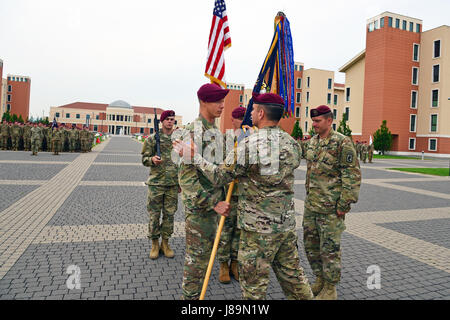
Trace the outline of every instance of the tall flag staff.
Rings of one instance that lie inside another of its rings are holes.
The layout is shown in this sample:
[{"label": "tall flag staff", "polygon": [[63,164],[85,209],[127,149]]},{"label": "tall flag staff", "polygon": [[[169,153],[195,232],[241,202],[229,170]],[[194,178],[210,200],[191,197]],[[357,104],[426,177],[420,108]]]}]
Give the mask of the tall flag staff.
[{"label": "tall flag staff", "polygon": [[[205,71],[205,76],[210,79],[211,82],[219,85],[224,88],[226,88],[225,77],[225,68],[224,51],[230,47],[231,47],[231,40],[225,2],[224,0],[215,0],[215,4],[214,8],[211,28],[209,37],[207,61]],[[200,301],[204,299],[210,278],[222,231],[225,221],[225,217],[222,216],[219,223],[212,251],[206,273],[200,297]],[[231,197],[235,182],[234,181],[230,184],[226,199],[226,203],[230,203]]]}]

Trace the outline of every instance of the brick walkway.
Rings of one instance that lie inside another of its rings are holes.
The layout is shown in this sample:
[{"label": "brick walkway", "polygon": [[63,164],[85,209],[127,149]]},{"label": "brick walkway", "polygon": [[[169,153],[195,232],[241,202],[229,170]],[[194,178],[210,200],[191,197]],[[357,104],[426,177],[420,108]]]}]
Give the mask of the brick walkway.
[{"label": "brick walkway", "polygon": [[[0,299],[178,299],[181,294],[182,271],[184,256],[184,216],[181,203],[175,217],[175,231],[171,244],[176,254],[173,260],[161,256],[156,262],[148,258],[150,243],[146,237],[148,218],[145,206],[147,190],[144,183],[149,171],[140,164],[140,144],[128,137],[114,137],[87,154],[63,154],[56,156],[41,152],[36,158],[25,152],[0,152]],[[343,274],[338,290],[340,299],[450,299],[450,178],[387,171],[389,167],[447,167],[449,161],[379,160],[372,164],[363,164],[363,182],[360,199],[346,219],[347,230],[343,235]],[[305,168],[304,161],[296,174],[296,208],[301,262],[309,278],[313,278],[303,250],[301,224],[303,211]],[[239,285],[235,280],[229,286],[218,283],[218,267],[215,263],[206,299],[237,299],[241,297]],[[74,264],[81,270],[81,289],[68,289],[66,282],[70,275],[66,269]],[[368,267],[376,265],[381,271],[381,289],[367,289]],[[267,299],[284,299],[284,295],[272,272]]]}]

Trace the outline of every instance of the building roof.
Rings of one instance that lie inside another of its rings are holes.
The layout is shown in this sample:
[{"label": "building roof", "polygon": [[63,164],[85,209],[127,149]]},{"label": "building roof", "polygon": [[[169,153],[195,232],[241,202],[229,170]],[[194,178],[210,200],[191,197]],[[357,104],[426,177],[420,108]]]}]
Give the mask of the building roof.
[{"label": "building roof", "polygon": [[339,69],[339,72],[345,72],[352,66],[365,57],[366,50],[365,49],[362,51],[357,55],[349,61],[343,66]]},{"label": "building roof", "polygon": [[[122,103],[130,105],[123,101],[119,100],[109,104],[90,103],[84,102],[78,102],[56,107],[59,108],[66,108],[92,110],[106,111],[108,107],[120,108],[122,107],[128,109],[133,109],[134,113],[154,114],[154,108],[150,107],[146,107],[132,106],[128,107]],[[156,108],[157,114],[161,114],[164,110],[160,108]]]}]

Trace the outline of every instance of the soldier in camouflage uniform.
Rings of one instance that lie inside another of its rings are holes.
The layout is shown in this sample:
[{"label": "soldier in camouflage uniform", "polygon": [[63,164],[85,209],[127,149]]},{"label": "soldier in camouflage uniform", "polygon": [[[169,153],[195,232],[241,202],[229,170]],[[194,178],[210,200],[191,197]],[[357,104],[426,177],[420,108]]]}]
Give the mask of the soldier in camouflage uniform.
[{"label": "soldier in camouflage uniform", "polygon": [[[239,188],[239,183],[236,183],[234,187],[230,203],[231,210],[226,220],[221,234],[219,246],[217,253],[217,258],[220,263],[219,276],[219,282],[226,284],[231,282],[230,276],[230,272],[236,280],[239,280],[238,261],[238,254],[240,235],[240,230],[237,223],[238,219],[238,197],[241,193],[241,188]],[[232,127],[234,131],[234,140],[236,144],[238,138],[242,131],[241,126],[246,110],[244,107],[237,107],[232,112]]]},{"label": "soldier in camouflage uniform", "polygon": [[10,131],[11,132],[12,150],[17,151],[19,150],[19,146],[21,134],[22,130],[18,122],[15,122]]},{"label": "soldier in camouflage uniform", "polygon": [[8,148],[8,141],[10,134],[10,127],[7,121],[5,120],[4,120],[1,126],[0,131],[1,139],[0,141],[2,150],[7,150]]},{"label": "soldier in camouflage uniform", "polygon": [[374,152],[374,147],[373,143],[369,145],[368,148],[368,157],[369,163],[372,163]]},{"label": "soldier in camouflage uniform", "polygon": [[[199,299],[203,282],[215,237],[218,216],[215,210],[217,204],[224,199],[224,186],[215,186],[192,164],[182,162],[179,167],[178,178],[181,190],[185,213],[186,248],[182,289],[184,300]],[[185,127],[185,132],[194,137],[194,141],[204,150],[214,144],[203,138],[204,133],[214,131],[221,135],[215,124],[215,119],[220,117],[224,106],[225,97],[230,90],[223,90],[220,86],[213,84],[205,84],[197,91],[200,107],[200,115],[195,121]],[[223,158],[218,161],[223,162]]]},{"label": "soldier in camouflage uniform", "polygon": [[88,152],[89,148],[88,143],[89,145],[89,132],[87,127],[85,126],[84,125],[83,130],[80,131],[81,152],[83,153]]},{"label": "soldier in camouflage uniform", "polygon": [[54,155],[59,155],[60,150],[61,152],[62,146],[63,132],[57,127],[52,128],[54,129],[50,129],[51,131],[51,151],[52,151]]},{"label": "soldier in camouflage uniform", "polygon": [[[274,271],[286,297],[291,300],[296,299],[312,299],[313,295],[307,279],[300,264],[297,242],[296,224],[294,206],[294,171],[300,164],[302,149],[295,140],[277,125],[284,112],[284,100],[276,94],[253,95],[254,107],[252,114],[253,123],[260,130],[242,140],[237,147],[237,163],[234,153],[229,153],[224,164],[218,166],[208,161],[195,152],[194,164],[214,185],[223,185],[237,178],[243,190],[238,199],[239,223],[241,230],[239,252],[239,271],[240,283],[244,299],[265,299],[268,285],[270,268]],[[226,216],[229,208],[225,202],[221,202],[217,212]]]},{"label": "soldier in camouflage uniform", "polygon": [[36,155],[37,156],[39,149],[40,145],[41,147],[42,133],[42,128],[40,127],[35,123],[34,123],[32,128],[31,129],[31,147],[32,155]]},{"label": "soldier in camouflage uniform", "polygon": [[74,125],[73,125],[71,130],[69,132],[69,149],[71,153],[75,152],[76,150],[77,141],[78,137],[79,134],[77,129],[76,129]]},{"label": "soldier in camouflage uniform", "polygon": [[341,270],[341,256],[340,243],[341,235],[345,228],[345,214],[350,211],[350,205],[357,202],[361,183],[361,172],[355,149],[350,138],[336,132],[331,128],[333,117],[331,110],[326,106],[321,106],[310,111],[313,122],[313,126],[317,134],[312,138],[306,149],[307,170],[306,181],[306,197],[303,221],[304,243],[306,254],[312,269],[316,277],[316,281],[312,286],[313,292],[318,300],[327,299],[337,299],[336,286],[340,280]]},{"label": "soldier in camouflage uniform", "polygon": [[28,121],[23,128],[23,132],[24,148],[25,151],[30,151],[31,149],[31,131],[32,127],[30,123]]},{"label": "soldier in camouflage uniform", "polygon": [[368,156],[368,146],[366,141],[365,140],[361,147],[361,160],[365,163],[366,163]]},{"label": "soldier in camouflage uniform", "polygon": [[359,160],[360,157],[360,142],[358,141],[356,141],[355,152],[356,150],[356,155]]},{"label": "soldier in camouflage uniform", "polygon": [[[149,216],[149,231],[148,238],[152,240],[152,248],[150,254],[150,259],[157,259],[159,256],[160,249],[167,258],[174,258],[174,251],[169,247],[169,242],[174,230],[174,215],[178,206],[178,167],[172,160],[171,154],[172,150],[172,136],[175,119],[175,112],[171,110],[162,112],[160,120],[162,124],[162,129],[160,133],[160,145],[161,159],[157,155],[155,134],[150,135],[145,141],[142,150],[142,162],[144,166],[150,167],[150,175],[146,183],[148,186],[147,209]],[[162,238],[161,247],[159,241],[160,236]],[[160,221],[161,215],[162,210],[162,224]]]}]

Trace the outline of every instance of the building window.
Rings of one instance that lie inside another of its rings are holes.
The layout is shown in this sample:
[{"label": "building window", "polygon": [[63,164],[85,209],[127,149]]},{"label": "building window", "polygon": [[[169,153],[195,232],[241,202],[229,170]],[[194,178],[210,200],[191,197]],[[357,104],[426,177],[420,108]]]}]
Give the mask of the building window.
[{"label": "building window", "polygon": [[338,95],[334,95],[334,105],[337,105],[338,103]]},{"label": "building window", "polygon": [[374,28],[375,30],[378,29],[378,21],[377,19],[374,23]]},{"label": "building window", "polygon": [[86,114],[86,119],[89,120],[90,119],[90,115],[88,114]]},{"label": "building window", "polygon": [[299,104],[301,103],[301,94],[302,93],[298,92],[296,94],[296,103]]},{"label": "building window", "polygon": [[308,91],[306,94],[306,102],[308,103],[309,102],[310,94]]},{"label": "building window", "polygon": [[301,89],[302,82],[302,78],[297,78],[297,89]]},{"label": "building window", "polygon": [[7,110],[8,112],[11,111],[11,105],[9,104],[7,104]]},{"label": "building window", "polygon": [[328,93],[327,96],[327,104],[331,104],[331,95],[332,97],[331,93]]},{"label": "building window", "polygon": [[410,22],[409,31],[413,32],[414,30],[414,23],[412,22]]},{"label": "building window", "polygon": [[66,113],[66,118],[70,118],[70,113]]},{"label": "building window", "polygon": [[430,132],[437,132],[438,119],[438,115],[437,114],[433,114],[431,115]]},{"label": "building window", "polygon": [[433,54],[433,58],[439,58],[441,55],[440,45],[441,41],[440,40],[436,40],[435,42],[434,40],[434,47]]},{"label": "building window", "polygon": [[175,120],[174,124],[177,125],[177,120]]},{"label": "building window", "polygon": [[400,19],[396,19],[396,28],[398,28],[399,30],[400,26]]},{"label": "building window", "polygon": [[380,28],[384,28],[384,26],[385,22],[384,24],[385,20],[383,16],[380,20]]},{"label": "building window", "polygon": [[309,122],[305,121],[305,133],[308,133],[308,123]]},{"label": "building window", "polygon": [[392,17],[388,17],[388,25],[389,27],[393,27],[393,18]]},{"label": "building window", "polygon": [[335,109],[333,109],[333,119],[336,120],[337,118],[337,110]]},{"label": "building window", "polygon": [[346,107],[345,109],[345,113],[344,117],[345,121],[348,121],[349,119],[349,111],[350,113],[349,107]]},{"label": "building window", "polygon": [[432,90],[432,102],[431,106],[434,107],[438,107],[439,105],[439,89],[436,89]]},{"label": "building window", "polygon": [[60,117],[60,113],[58,112],[56,112],[55,115],[56,118],[59,118]]},{"label": "building window", "polygon": [[309,107],[306,107],[305,110],[305,117],[308,118],[309,112]]},{"label": "building window", "polygon": [[80,114],[76,114],[76,119],[80,119]]},{"label": "building window", "polygon": [[99,115],[97,115],[95,116],[96,120],[99,120]]},{"label": "building window", "polygon": [[350,100],[350,94],[351,90],[350,89],[352,88],[346,88],[346,101],[349,102]]},{"label": "building window", "polygon": [[12,92],[12,85],[8,85],[8,92]]},{"label": "building window", "polygon": [[419,44],[414,44],[413,47],[413,61],[418,62],[419,60]]},{"label": "building window", "polygon": [[420,33],[421,29],[421,25],[420,24],[416,24],[416,32],[419,33]]},{"label": "building window", "polygon": [[409,138],[409,150],[415,150],[416,148],[416,139],[414,138]]},{"label": "building window", "polygon": [[429,139],[429,151],[437,151],[437,139]]},{"label": "building window", "polygon": [[415,114],[411,114],[410,117],[410,132],[416,132],[416,116]]},{"label": "building window", "polygon": [[416,91],[412,91],[411,94],[411,108],[415,109],[417,108],[417,104],[418,98],[417,100],[418,94],[418,92]]},{"label": "building window", "polygon": [[243,101],[243,97],[241,94],[239,99],[240,103],[244,102]]},{"label": "building window", "polygon": [[333,130],[336,131],[336,125],[334,122],[332,125]]},{"label": "building window", "polygon": [[412,72],[412,84],[414,85],[418,85],[418,73],[419,69],[417,67],[413,67]]},{"label": "building window", "polygon": [[328,89],[331,90],[332,88],[332,79],[328,79]]},{"label": "building window", "polygon": [[375,31],[374,30],[374,23],[370,23],[368,27],[368,31],[371,32]]},{"label": "building window", "polygon": [[307,77],[307,88],[310,88],[310,77]]},{"label": "building window", "polygon": [[303,66],[301,65],[299,65],[299,71],[303,71]]},{"label": "building window", "polygon": [[144,128],[141,127],[140,130],[140,134],[144,134]]},{"label": "building window", "polygon": [[403,20],[402,25],[402,30],[407,30],[407,21],[405,20]]},{"label": "building window", "polygon": [[151,123],[152,119],[150,118],[146,120],[148,121],[146,122]]},{"label": "building window", "polygon": [[300,107],[298,107],[296,108],[295,117],[298,118],[300,117]]},{"label": "building window", "polygon": [[98,130],[98,125],[94,125],[93,127],[93,131],[97,132]]},{"label": "building window", "polygon": [[113,113],[112,117],[112,121],[115,121],[115,115]]},{"label": "building window", "polygon": [[10,94],[8,94],[7,97],[7,101],[10,102],[11,102],[11,98],[12,99]]},{"label": "building window", "polygon": [[440,80],[440,65],[434,65],[433,68],[433,83],[439,82]]}]

